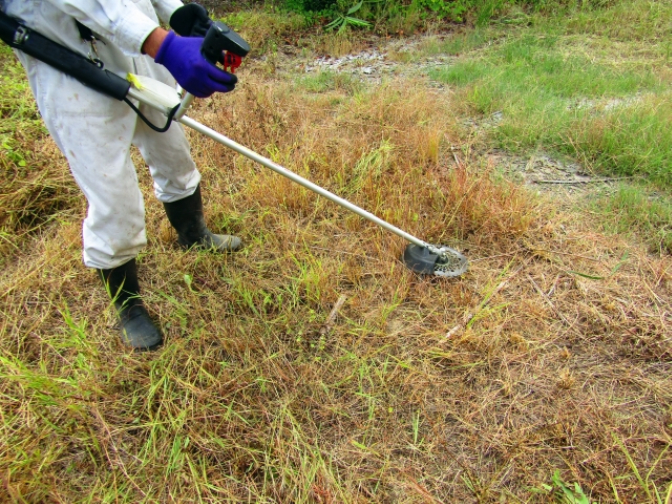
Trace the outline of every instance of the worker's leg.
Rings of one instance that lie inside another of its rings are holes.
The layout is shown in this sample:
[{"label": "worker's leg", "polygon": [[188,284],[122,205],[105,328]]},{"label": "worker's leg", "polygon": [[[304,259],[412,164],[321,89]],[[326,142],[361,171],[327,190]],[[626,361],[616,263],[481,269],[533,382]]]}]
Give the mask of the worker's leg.
[{"label": "worker's leg", "polygon": [[73,176],[86,197],[88,204],[87,215],[83,224],[84,262],[90,268],[107,269],[124,264],[137,255],[146,243],[143,200],[138,184],[136,171],[131,161],[129,149],[135,130],[135,114],[124,103],[114,100],[94,91],[51,67],[32,58],[23,56],[22,61],[27,68],[29,79],[41,114],[51,135],[68,161]]},{"label": "worker's leg", "polygon": [[[154,190],[157,198],[164,204],[182,199],[194,193],[200,181],[201,177],[190,154],[190,147],[181,124],[173,123],[167,131],[163,133],[155,132],[141,120],[137,120],[136,127],[132,141],[139,149],[148,166],[154,182]],[[165,68],[152,62],[151,58],[145,56],[132,59],[137,74],[147,76],[175,87],[175,81]],[[142,112],[154,125],[163,126],[166,121],[166,117],[163,113],[144,105],[139,105]]]},{"label": "worker's leg", "polygon": [[[241,240],[236,236],[214,234],[206,227],[199,184],[200,176],[191,157],[189,145],[181,124],[173,123],[167,132],[158,133],[142,122],[138,120],[134,139],[150,169],[154,182],[154,187],[157,198],[164,203],[169,220],[178,233],[178,240],[181,245],[187,247],[198,246],[223,252],[235,250],[241,247]],[[174,85],[173,79],[163,67],[155,64],[147,57],[135,58],[136,71],[170,85]],[[140,106],[143,113],[154,125],[163,125],[166,119],[163,114],[146,106]]]},{"label": "worker's leg", "polygon": [[135,257],[146,243],[143,201],[129,151],[135,128],[136,117],[127,105],[104,96],[84,86],[79,82],[32,58],[21,55],[41,114],[53,138],[67,159],[72,173],[88,202],[88,210],[83,226],[84,262],[86,266],[98,269],[115,301],[122,324],[122,335],[125,341],[136,349],[154,349],[163,341],[160,332],[152,322],[139,297]]}]

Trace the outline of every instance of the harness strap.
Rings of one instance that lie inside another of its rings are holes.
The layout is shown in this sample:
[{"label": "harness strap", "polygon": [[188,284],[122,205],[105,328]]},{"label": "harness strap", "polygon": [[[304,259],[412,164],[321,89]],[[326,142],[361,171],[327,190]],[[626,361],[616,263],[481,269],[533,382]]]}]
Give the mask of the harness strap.
[{"label": "harness strap", "polygon": [[0,8],[0,39],[10,46],[31,56],[78,80],[87,86],[106,95],[121,101],[125,99],[131,84],[123,78],[103,68],[101,63],[96,62],[49,39],[22,24],[18,20],[7,15]]}]

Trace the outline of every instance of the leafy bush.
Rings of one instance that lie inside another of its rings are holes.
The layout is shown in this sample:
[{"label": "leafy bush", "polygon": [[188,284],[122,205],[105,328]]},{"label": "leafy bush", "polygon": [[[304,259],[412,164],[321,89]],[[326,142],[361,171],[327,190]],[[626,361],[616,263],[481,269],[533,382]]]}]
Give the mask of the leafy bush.
[{"label": "leafy bush", "polygon": [[[573,8],[589,9],[605,7],[617,3],[618,0],[371,0],[367,1],[347,0],[284,0],[283,6],[287,9],[307,16],[312,19],[324,17],[337,22],[338,27],[367,27],[366,23],[360,23],[356,21],[375,21],[385,23],[397,17],[419,17],[425,19],[445,20],[455,22],[462,22],[468,19],[477,25],[484,25],[514,5],[535,10],[551,10]],[[342,21],[354,10],[359,12],[355,22],[351,23]]]},{"label": "leafy bush", "polygon": [[284,7],[288,10],[304,14],[313,13],[332,12],[335,8],[337,4],[337,0],[285,0]]}]

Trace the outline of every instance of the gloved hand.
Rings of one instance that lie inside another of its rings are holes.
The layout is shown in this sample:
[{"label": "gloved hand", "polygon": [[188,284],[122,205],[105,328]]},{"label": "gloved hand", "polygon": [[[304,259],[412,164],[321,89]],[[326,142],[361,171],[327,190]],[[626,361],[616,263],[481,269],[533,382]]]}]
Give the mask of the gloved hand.
[{"label": "gloved hand", "polygon": [[171,28],[178,34],[182,36],[199,37],[204,37],[212,23],[212,19],[210,18],[206,9],[201,5],[194,3],[188,3],[175,10],[171,16],[169,23]]},{"label": "gloved hand", "polygon": [[197,37],[179,37],[172,31],[167,34],[156,55],[155,61],[166,67],[183,89],[197,97],[202,98],[210,96],[215,92],[228,92],[233,90],[237,81],[237,77],[209,63],[201,53],[203,38]]}]

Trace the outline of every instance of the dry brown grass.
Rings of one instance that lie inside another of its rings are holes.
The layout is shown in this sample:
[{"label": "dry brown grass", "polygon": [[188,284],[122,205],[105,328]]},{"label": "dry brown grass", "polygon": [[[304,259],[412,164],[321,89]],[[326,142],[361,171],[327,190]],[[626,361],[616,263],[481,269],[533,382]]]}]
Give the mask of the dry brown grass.
[{"label": "dry brown grass", "polygon": [[[70,198],[70,212],[49,221],[8,250],[0,281],[0,476],[4,502],[547,502],[553,496],[529,491],[549,482],[556,468],[568,483],[579,482],[595,501],[655,502],[654,485],[665,499],[672,480],[672,354],[670,305],[672,260],[648,255],[644,246],[596,233],[587,217],[554,210],[554,204],[511,184],[494,181],[489,167],[449,150],[460,142],[449,97],[427,91],[417,82],[390,84],[354,95],[341,92],[307,94],[292,84],[247,71],[236,94],[200,102],[191,115],[426,240],[460,246],[472,260],[470,271],[458,280],[423,279],[406,270],[398,258],[406,243],[202,137],[191,135],[213,228],[239,233],[248,246],[231,258],[177,250],[145,170],[139,169],[146,198],[149,245],[140,262],[147,302],[165,330],[168,345],[157,354],[126,354],[114,329],[114,315],[95,276],[80,265],[79,221],[83,210],[80,199]],[[45,162],[38,168],[58,182],[64,163]],[[336,318],[325,324],[333,306],[344,295],[346,300]]]}]

